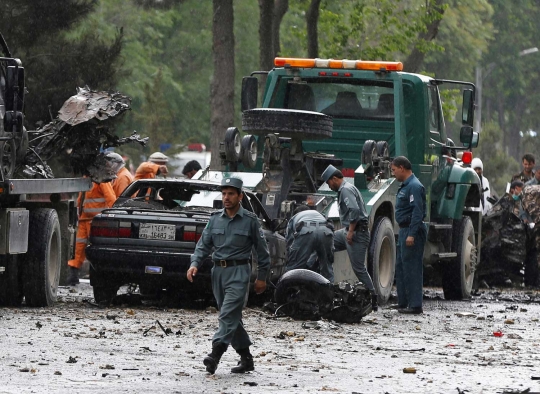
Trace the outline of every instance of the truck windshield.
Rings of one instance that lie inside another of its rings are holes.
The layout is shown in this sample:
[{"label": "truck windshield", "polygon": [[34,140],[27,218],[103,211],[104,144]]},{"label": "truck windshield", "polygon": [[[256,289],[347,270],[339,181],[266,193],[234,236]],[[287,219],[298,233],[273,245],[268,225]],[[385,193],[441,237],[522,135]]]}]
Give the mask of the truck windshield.
[{"label": "truck windshield", "polygon": [[319,80],[300,83],[288,83],[283,104],[283,108],[321,112],[336,118],[380,120],[389,121],[394,120],[394,97],[393,84],[389,82],[362,80],[364,81],[337,82],[332,80],[324,81]]}]

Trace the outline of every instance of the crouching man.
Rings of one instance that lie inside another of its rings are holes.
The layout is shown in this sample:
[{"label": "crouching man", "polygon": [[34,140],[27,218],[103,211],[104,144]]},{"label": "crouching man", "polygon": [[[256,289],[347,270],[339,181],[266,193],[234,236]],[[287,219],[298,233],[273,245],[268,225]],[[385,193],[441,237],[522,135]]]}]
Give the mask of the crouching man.
[{"label": "crouching man", "polygon": [[270,263],[268,246],[256,215],[246,210],[241,206],[243,181],[236,178],[225,178],[221,184],[223,209],[212,214],[191,258],[191,265],[187,273],[187,279],[192,283],[202,261],[214,250],[212,257],[214,264],[211,272],[212,288],[219,310],[219,327],[213,338],[211,352],[203,360],[207,372],[214,374],[222,356],[230,344],[240,356],[238,366],[231,369],[231,373],[243,373],[254,370],[254,362],[248,346],[252,344],[242,322],[242,313],[246,292],[248,292],[251,272],[251,258],[252,248],[257,251],[258,271],[254,287],[256,293],[260,294],[266,290],[266,279]]}]

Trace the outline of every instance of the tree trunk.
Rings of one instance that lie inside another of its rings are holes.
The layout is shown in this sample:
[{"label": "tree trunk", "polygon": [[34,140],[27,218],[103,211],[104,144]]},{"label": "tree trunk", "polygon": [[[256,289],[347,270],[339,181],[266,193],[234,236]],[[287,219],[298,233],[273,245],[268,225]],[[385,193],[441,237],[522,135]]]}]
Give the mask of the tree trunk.
[{"label": "tree trunk", "polygon": [[280,27],[283,17],[287,13],[289,5],[289,0],[275,0],[274,9],[274,13],[272,27],[273,39],[272,37],[273,45],[273,57],[279,56],[281,51],[280,46]]},{"label": "tree trunk", "polygon": [[216,169],[220,168],[221,162],[219,155],[219,150],[220,142],[223,141],[226,129],[232,126],[234,121],[234,85],[235,81],[234,42],[234,36],[233,27],[234,23],[233,0],[213,0],[213,58],[214,72],[211,87],[211,168]]},{"label": "tree trunk", "polygon": [[308,58],[319,58],[318,37],[318,27],[319,11],[321,0],[312,0],[306,13],[307,33],[307,40]]},{"label": "tree trunk", "polygon": [[259,31],[260,53],[260,69],[264,71],[270,71],[273,67],[274,50],[273,35],[274,4],[274,0],[259,0],[260,18]]},{"label": "tree trunk", "polygon": [[[441,18],[433,18],[433,20],[427,24],[426,31],[419,34],[419,41],[431,41],[435,39],[438,33],[439,26],[441,22],[444,11],[444,6],[448,0],[434,0],[434,1],[426,12],[428,13],[439,13]],[[421,51],[415,46],[411,53],[404,62],[404,71],[415,73],[420,72],[425,57],[425,53]]]}]

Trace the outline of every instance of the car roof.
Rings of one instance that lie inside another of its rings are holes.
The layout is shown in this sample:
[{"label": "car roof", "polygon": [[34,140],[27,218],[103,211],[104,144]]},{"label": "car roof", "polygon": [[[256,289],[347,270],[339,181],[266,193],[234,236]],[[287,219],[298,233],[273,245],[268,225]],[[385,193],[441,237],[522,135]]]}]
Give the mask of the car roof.
[{"label": "car roof", "polygon": [[201,190],[216,191],[220,191],[220,183],[209,181],[203,181],[194,179],[180,178],[155,178],[153,179],[143,179],[137,180],[130,184],[122,194],[122,196],[130,196],[134,191],[145,187],[158,188],[169,186],[175,186],[187,189]]}]

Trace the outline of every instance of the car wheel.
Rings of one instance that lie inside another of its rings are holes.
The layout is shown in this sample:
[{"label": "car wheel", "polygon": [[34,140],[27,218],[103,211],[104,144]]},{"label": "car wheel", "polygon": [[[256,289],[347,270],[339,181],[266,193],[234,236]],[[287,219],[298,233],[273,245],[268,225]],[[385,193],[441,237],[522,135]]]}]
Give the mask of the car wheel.
[{"label": "car wheel", "polygon": [[473,284],[477,261],[477,254],[474,229],[471,219],[465,216],[463,219],[454,221],[453,232],[453,251],[457,252],[457,257],[445,264],[443,268],[442,282],[445,300],[460,300],[470,298]]},{"label": "car wheel", "polygon": [[371,276],[375,290],[378,296],[378,301],[379,305],[383,305],[387,303],[390,296],[394,281],[396,260],[396,245],[392,223],[388,217],[378,217],[372,229],[372,235],[368,253],[368,269]]},{"label": "car wheel", "polygon": [[294,110],[259,108],[248,110],[242,113],[242,129],[246,132],[257,135],[264,135],[272,133],[277,133],[281,137],[287,137],[305,140],[324,139],[332,137],[333,122],[331,117],[317,112]]},{"label": "car wheel", "polygon": [[93,288],[94,299],[96,303],[101,304],[109,305],[115,297],[120,286],[114,280],[114,279],[107,276],[103,273],[97,272],[91,263],[90,268],[90,281]]},{"label": "car wheel", "polygon": [[53,209],[45,208],[40,208],[30,212],[29,225],[29,240],[32,240],[29,244],[28,251],[25,257],[24,270],[24,292],[27,305],[37,307],[49,306],[53,305],[56,300],[61,270],[61,231],[57,212]]}]

